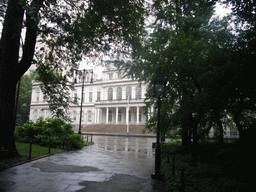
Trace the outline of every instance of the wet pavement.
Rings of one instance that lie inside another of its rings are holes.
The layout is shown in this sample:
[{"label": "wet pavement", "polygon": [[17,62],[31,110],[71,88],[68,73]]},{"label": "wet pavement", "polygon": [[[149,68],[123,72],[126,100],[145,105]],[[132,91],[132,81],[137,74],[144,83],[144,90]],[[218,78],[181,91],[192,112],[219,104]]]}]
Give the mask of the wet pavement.
[{"label": "wet pavement", "polygon": [[125,191],[139,191],[151,192],[164,191],[159,183],[151,179],[151,175],[154,171],[154,165],[155,161],[154,152],[152,149],[152,142],[155,142],[155,138],[126,137],[106,136],[93,136],[94,145],[89,146],[77,151],[60,153],[34,161],[10,168],[0,173],[0,191],[22,192],[37,191],[49,192],[52,191],[84,191],[88,192]]}]

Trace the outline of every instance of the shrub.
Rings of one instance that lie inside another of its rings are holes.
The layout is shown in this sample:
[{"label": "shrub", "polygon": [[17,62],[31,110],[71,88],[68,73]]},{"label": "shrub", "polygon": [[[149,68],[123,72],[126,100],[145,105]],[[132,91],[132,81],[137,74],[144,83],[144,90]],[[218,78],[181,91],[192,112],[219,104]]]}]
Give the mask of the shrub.
[{"label": "shrub", "polygon": [[25,125],[21,126],[18,126],[15,131],[15,135],[16,141],[24,142],[28,143],[32,142],[39,145],[49,147],[58,147],[62,146],[63,148],[68,150],[75,149],[80,149],[82,148],[84,144],[82,140],[81,136],[74,131],[72,126],[70,123],[66,123],[64,120],[57,118],[48,118],[44,120],[40,117],[35,123],[31,121],[27,121]]},{"label": "shrub", "polygon": [[[248,191],[248,181],[247,183],[239,176],[241,173],[237,167],[240,167],[233,163],[236,161],[238,152],[236,144],[230,144],[218,145],[213,143],[203,144],[198,145],[197,148],[198,158],[195,166],[191,166],[192,159],[192,155],[190,150],[182,148],[182,147],[175,143],[171,143],[163,146],[162,149],[162,170],[164,174],[166,185],[166,191],[183,191],[187,192],[198,191],[207,191],[211,192],[220,191]],[[182,167],[184,172],[184,187],[182,190]]]}]

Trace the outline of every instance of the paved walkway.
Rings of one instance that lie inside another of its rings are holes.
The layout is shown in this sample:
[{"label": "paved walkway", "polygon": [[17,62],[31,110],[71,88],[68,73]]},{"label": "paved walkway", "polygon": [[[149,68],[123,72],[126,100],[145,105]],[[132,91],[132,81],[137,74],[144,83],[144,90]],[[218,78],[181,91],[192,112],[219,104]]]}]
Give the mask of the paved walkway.
[{"label": "paved walkway", "polygon": [[34,191],[38,192],[75,191],[98,192],[137,192],[141,191],[150,192],[154,192],[161,191],[161,186],[158,182],[151,180],[151,174],[154,170],[154,153],[149,145],[152,138],[141,138],[107,137],[97,137],[94,139],[95,145],[85,147],[81,150],[77,151],[60,153],[8,169],[0,173],[0,191],[16,192],[27,192]]}]

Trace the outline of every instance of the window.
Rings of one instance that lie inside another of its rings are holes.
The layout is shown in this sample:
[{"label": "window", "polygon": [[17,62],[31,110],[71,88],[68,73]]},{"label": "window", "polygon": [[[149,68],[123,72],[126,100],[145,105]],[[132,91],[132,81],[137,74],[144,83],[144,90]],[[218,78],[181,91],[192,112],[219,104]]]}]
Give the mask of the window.
[{"label": "window", "polygon": [[118,110],[118,122],[121,122],[121,112],[122,111]]},{"label": "window", "polygon": [[34,119],[37,119],[38,117],[38,112],[35,108],[34,113]]},{"label": "window", "polygon": [[49,119],[51,116],[51,112],[52,111],[48,110],[48,115]]},{"label": "window", "polygon": [[118,72],[118,79],[121,79],[121,74],[122,73]]},{"label": "window", "polygon": [[74,102],[77,102],[77,93],[74,93]]},{"label": "window", "polygon": [[100,92],[97,92],[97,101],[100,101]]},{"label": "window", "polygon": [[76,111],[73,111],[73,120],[76,121]]},{"label": "window", "polygon": [[126,88],[126,99],[128,99],[128,96],[131,100],[131,88],[132,87],[128,86]]},{"label": "window", "polygon": [[[141,110],[139,113],[139,122],[141,122]],[[137,117],[137,110],[135,113],[136,119]]]},{"label": "window", "polygon": [[92,112],[90,110],[86,113],[88,113],[88,122],[92,122]]},{"label": "window", "polygon": [[141,99],[141,86],[136,86],[136,99]]},{"label": "window", "polygon": [[85,112],[83,111],[82,110],[81,122],[84,122],[84,116]]},{"label": "window", "polygon": [[42,109],[41,112],[41,117],[45,118],[44,117],[44,109]]},{"label": "window", "polygon": [[89,92],[89,102],[92,102],[92,92]]},{"label": "window", "polygon": [[108,100],[111,101],[113,100],[113,89],[112,88],[108,88]]},{"label": "window", "polygon": [[108,116],[108,121],[111,122],[112,122],[112,111],[110,109]]},{"label": "window", "polygon": [[131,112],[129,110],[129,122],[131,122]]},{"label": "window", "polygon": [[123,88],[119,87],[117,89],[117,100],[122,100],[122,89]]},{"label": "window", "polygon": [[113,78],[113,73],[109,73],[109,80],[112,80]]},{"label": "window", "polygon": [[36,92],[36,101],[39,101],[40,95],[40,93],[38,89]]},{"label": "window", "polygon": [[[85,93],[82,94],[83,104],[85,101]],[[82,101],[81,100],[81,102],[82,102]]]}]

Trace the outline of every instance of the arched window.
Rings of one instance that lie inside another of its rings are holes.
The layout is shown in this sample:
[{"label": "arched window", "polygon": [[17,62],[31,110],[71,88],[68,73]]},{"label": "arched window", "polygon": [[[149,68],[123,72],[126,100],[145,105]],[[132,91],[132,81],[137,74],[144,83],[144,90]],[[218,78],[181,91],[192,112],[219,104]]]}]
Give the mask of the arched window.
[{"label": "arched window", "polygon": [[88,122],[92,122],[92,111],[89,110],[87,113],[88,115]]},{"label": "arched window", "polygon": [[136,86],[136,99],[141,99],[141,86],[137,85],[139,86]]},{"label": "arched window", "polygon": [[113,89],[112,88],[108,88],[108,100],[111,101],[113,100]]},{"label": "arched window", "polygon": [[122,100],[122,89],[123,88],[119,87],[117,89],[117,100]]},{"label": "arched window", "polygon": [[126,99],[128,99],[128,96],[131,100],[131,88],[132,87],[128,86],[126,88]]}]

